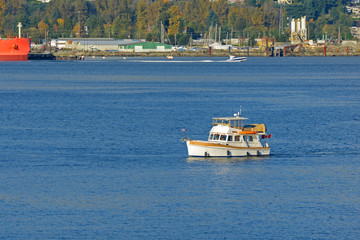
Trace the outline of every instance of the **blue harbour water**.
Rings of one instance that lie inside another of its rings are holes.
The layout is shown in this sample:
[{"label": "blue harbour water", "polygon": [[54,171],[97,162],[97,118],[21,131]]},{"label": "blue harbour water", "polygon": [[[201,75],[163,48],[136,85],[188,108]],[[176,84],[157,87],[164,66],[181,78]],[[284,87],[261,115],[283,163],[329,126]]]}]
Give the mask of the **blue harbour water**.
[{"label": "blue harbour water", "polygon": [[[48,61],[0,62],[0,239],[360,239],[360,58],[348,57],[331,58],[250,58],[244,63],[226,63],[223,58],[183,58],[168,62],[162,58],[93,59],[89,58],[84,61]],[[233,116],[242,105],[242,116],[250,118],[247,123],[265,123],[272,136],[269,142],[272,154],[268,157],[226,158],[188,158],[185,144],[181,142],[181,129],[185,128],[192,139],[207,139],[213,117]]]}]

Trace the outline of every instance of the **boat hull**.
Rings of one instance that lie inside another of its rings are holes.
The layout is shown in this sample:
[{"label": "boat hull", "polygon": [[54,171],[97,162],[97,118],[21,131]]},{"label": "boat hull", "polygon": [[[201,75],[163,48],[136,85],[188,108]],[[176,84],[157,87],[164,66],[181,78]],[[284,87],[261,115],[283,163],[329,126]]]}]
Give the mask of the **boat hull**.
[{"label": "boat hull", "polygon": [[9,38],[7,39],[0,39],[0,61],[27,61],[30,50],[31,39],[29,38]]},{"label": "boat hull", "polygon": [[227,62],[243,62],[247,60],[247,58],[236,58],[232,59],[228,59]]},{"label": "boat hull", "polygon": [[28,55],[0,55],[0,61],[27,61],[28,59]]},{"label": "boat hull", "polygon": [[265,156],[270,155],[270,147],[238,147],[221,144],[210,143],[206,142],[198,141],[193,141],[189,140],[185,142],[187,143],[188,155],[194,157],[234,157],[257,156]]}]

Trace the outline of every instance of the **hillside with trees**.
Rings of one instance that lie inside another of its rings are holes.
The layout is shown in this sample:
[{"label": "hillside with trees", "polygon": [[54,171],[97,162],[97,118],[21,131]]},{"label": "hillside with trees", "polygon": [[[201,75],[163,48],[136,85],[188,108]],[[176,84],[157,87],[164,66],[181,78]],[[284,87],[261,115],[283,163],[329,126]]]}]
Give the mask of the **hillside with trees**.
[{"label": "hillside with trees", "polygon": [[350,0],[294,0],[292,4],[281,6],[272,0],[247,0],[242,4],[238,3],[228,4],[226,0],[211,1],[207,0],[153,0],[53,0],[48,3],[44,3],[34,0],[0,0],[0,33],[1,37],[16,35],[17,31],[16,26],[18,22],[22,22],[24,35],[32,38],[34,42],[39,42],[46,37],[52,38],[67,37],[98,38],[110,37],[118,39],[133,38],[151,41],[160,41],[161,25],[163,24],[171,44],[187,44],[191,35],[193,39],[209,36],[209,32],[214,32],[215,27],[221,30],[221,38],[240,37],[247,37],[251,39],[264,36],[274,37],[279,41],[288,41],[290,33],[289,24],[292,18],[298,18],[302,16],[307,16],[310,39],[322,38],[323,34],[336,38],[340,26],[342,39],[352,39],[349,28],[354,25],[354,19],[349,16],[344,7],[345,4],[349,4]]}]

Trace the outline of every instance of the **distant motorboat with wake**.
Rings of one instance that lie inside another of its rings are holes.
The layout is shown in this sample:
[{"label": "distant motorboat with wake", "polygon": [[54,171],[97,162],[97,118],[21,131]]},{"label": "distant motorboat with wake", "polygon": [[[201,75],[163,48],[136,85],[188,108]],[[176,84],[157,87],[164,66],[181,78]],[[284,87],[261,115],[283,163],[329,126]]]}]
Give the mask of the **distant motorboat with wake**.
[{"label": "distant motorboat with wake", "polygon": [[230,62],[243,62],[247,60],[247,57],[237,57],[233,55],[229,55],[229,58],[225,61]]},{"label": "distant motorboat with wake", "polygon": [[267,139],[271,138],[271,133],[269,136],[266,132],[265,124],[256,124],[244,125],[244,121],[248,118],[241,117],[240,112],[231,117],[227,117],[213,118],[212,128],[207,141],[197,140],[191,140],[190,138],[184,137],[182,139],[187,145],[188,155],[191,157],[233,157],[256,156],[265,156],[270,155],[270,148],[268,142],[262,143],[263,139]]}]

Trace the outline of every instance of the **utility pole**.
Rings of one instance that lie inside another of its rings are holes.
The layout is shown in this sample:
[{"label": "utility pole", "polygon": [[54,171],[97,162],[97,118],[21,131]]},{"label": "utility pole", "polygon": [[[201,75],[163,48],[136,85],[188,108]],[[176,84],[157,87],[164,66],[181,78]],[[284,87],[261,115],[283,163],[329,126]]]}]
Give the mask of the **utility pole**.
[{"label": "utility pole", "polygon": [[192,34],[191,32],[190,41],[190,48],[192,48],[192,43],[193,41]]},{"label": "utility pole", "polygon": [[80,39],[80,28],[81,30],[80,21],[80,11],[78,11],[78,36]]},{"label": "utility pole", "polygon": [[208,39],[207,37],[208,41],[208,45],[212,44],[211,43],[211,41],[210,41],[212,37],[212,33],[213,25],[212,23],[209,30]]},{"label": "utility pole", "polygon": [[283,33],[283,5],[284,4],[280,3],[280,7],[279,22],[279,35]]},{"label": "utility pole", "polygon": [[219,26],[219,41],[221,44],[221,26]]},{"label": "utility pole", "polygon": [[161,43],[164,44],[164,27],[162,21],[161,22]]},{"label": "utility pole", "polygon": [[217,30],[217,25],[216,23],[215,30],[215,37],[214,41],[216,42],[217,38],[217,32],[218,28]]}]

